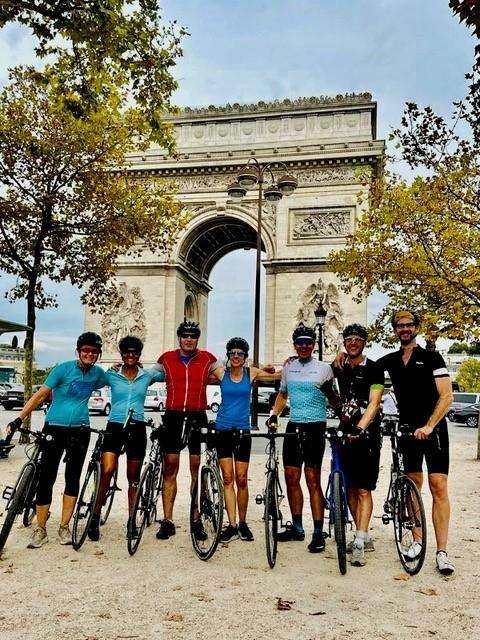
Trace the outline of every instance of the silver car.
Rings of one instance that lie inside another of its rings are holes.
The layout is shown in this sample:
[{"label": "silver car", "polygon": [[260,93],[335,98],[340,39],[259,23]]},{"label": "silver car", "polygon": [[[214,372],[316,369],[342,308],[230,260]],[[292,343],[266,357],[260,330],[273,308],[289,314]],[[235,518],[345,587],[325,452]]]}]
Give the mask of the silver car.
[{"label": "silver car", "polygon": [[166,402],[166,393],[164,389],[160,388],[152,388],[147,390],[147,392],[144,404],[144,409],[149,409],[155,411],[164,411]]}]

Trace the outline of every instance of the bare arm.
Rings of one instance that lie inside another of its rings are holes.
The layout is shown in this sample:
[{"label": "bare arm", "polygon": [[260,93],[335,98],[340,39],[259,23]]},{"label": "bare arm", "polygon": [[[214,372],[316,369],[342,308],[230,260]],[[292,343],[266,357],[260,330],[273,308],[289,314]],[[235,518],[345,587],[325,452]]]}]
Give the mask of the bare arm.
[{"label": "bare arm", "polygon": [[279,391],[274,405],[272,409],[272,415],[280,416],[284,408],[285,408],[288,396],[288,392]]},{"label": "bare arm", "polygon": [[27,417],[47,398],[51,391],[50,387],[43,385],[38,390],[27,402],[24,406],[19,415],[19,419],[23,420]]},{"label": "bare arm", "polygon": [[250,367],[250,378],[252,382],[255,380],[263,382],[267,382],[281,380],[282,370],[280,369],[271,373],[264,370],[265,369],[260,369],[256,367]]},{"label": "bare arm", "polygon": [[426,439],[430,435],[437,424],[446,414],[453,400],[453,392],[450,377],[446,376],[444,377],[435,378],[435,382],[439,396],[432,414],[424,427],[416,430],[414,434],[417,439]]},{"label": "bare arm", "polygon": [[207,381],[208,384],[214,384],[221,381],[222,380],[224,376],[225,368],[224,366],[219,366],[210,372]]},{"label": "bare arm", "polygon": [[363,430],[367,429],[370,424],[377,414],[379,410],[381,405],[383,389],[371,389],[369,396],[369,403],[366,408],[365,412],[361,418],[357,426]]}]

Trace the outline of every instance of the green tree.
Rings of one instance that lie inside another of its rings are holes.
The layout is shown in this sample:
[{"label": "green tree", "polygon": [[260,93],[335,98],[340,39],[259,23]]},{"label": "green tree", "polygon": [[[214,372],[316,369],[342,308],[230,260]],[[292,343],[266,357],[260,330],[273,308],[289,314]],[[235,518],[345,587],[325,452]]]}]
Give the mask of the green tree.
[{"label": "green tree", "polygon": [[470,348],[467,342],[453,342],[448,351],[449,354],[459,354],[468,353]]},{"label": "green tree", "polygon": [[[130,95],[140,109],[150,125],[150,132],[159,144],[173,143],[162,115],[173,110],[170,98],[177,84],[170,72],[182,52],[180,44],[186,31],[175,23],[164,24],[158,0],[29,0],[12,2],[3,0],[0,4],[0,28],[10,22],[17,22],[29,28],[37,38],[37,54],[41,57],[49,55],[68,62],[70,73],[64,76],[65,91],[75,98],[75,109],[81,111],[95,105],[102,95],[102,77],[105,72],[115,75],[121,75]],[[52,70],[47,66],[43,72],[47,77]]]},{"label": "green tree", "polygon": [[473,392],[480,393],[480,359],[475,358],[471,358],[464,361],[460,366],[457,373],[456,380],[461,390],[467,392]]},{"label": "green tree", "polygon": [[44,369],[33,369],[32,374],[32,384],[35,385],[39,385],[43,384],[48,375],[53,368],[53,365],[52,367],[48,367]]},{"label": "green tree", "polygon": [[25,299],[27,308],[26,323],[32,329],[27,332],[25,342],[26,358],[25,385],[27,397],[31,394],[33,347],[37,310],[57,304],[44,288],[47,279],[56,282],[67,280],[82,288],[82,301],[100,310],[105,309],[116,292],[112,282],[117,258],[126,252],[138,256],[144,247],[153,252],[166,250],[186,221],[179,204],[157,184],[146,185],[130,178],[127,170],[123,170],[126,154],[146,148],[149,140],[149,125],[139,109],[126,108],[126,90],[117,88],[108,73],[100,79],[105,87],[103,99],[80,119],[65,106],[64,79],[65,68],[61,65],[49,69],[49,80],[31,69],[17,68],[11,72],[11,82],[0,95],[0,270],[16,276],[16,283],[7,294],[10,301]]}]

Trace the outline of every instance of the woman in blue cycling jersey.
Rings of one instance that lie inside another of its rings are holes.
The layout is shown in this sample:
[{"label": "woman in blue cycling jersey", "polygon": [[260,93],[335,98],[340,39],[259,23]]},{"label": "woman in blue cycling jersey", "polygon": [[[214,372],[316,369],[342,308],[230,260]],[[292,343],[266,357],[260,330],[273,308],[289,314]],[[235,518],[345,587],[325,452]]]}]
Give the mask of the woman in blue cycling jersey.
[{"label": "woman in blue cycling jersey", "polygon": [[[246,517],[248,502],[248,490],[247,479],[251,447],[250,424],[250,410],[251,390],[253,381],[271,381],[280,378],[282,372],[268,373],[262,369],[245,366],[250,346],[244,338],[235,337],[228,341],[226,347],[228,360],[226,368],[220,368],[215,376],[220,382],[222,398],[216,420],[216,448],[224,482],[225,502],[229,523],[222,533],[220,539],[224,543],[239,537],[246,541],[253,541],[253,535],[246,522]],[[236,514],[238,504],[238,526]]]},{"label": "woman in blue cycling jersey", "polygon": [[[142,340],[134,336],[128,336],[121,339],[118,345],[123,364],[118,369],[112,368],[107,371],[107,383],[111,388],[112,406],[103,443],[101,465],[101,478],[98,496],[88,535],[91,540],[96,541],[100,538],[99,526],[101,510],[111,478],[118,465],[118,457],[124,448],[127,459],[128,496],[129,514],[132,510],[146,448],[147,440],[144,413],[144,406],[147,389],[152,383],[165,381],[165,373],[151,369],[145,369],[140,366],[140,359],[143,348]],[[133,409],[133,415],[125,432],[123,428],[130,409]]]}]

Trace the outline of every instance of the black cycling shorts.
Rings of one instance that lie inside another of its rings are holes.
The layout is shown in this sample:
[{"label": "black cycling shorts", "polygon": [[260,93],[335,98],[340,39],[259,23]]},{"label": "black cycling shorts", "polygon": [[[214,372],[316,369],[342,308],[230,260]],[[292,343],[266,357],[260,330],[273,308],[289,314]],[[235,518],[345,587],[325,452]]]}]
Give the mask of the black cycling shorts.
[{"label": "black cycling shorts", "polygon": [[163,417],[163,423],[164,427],[161,433],[161,444],[163,452],[169,454],[179,454],[188,444],[188,448],[190,455],[200,455],[200,429],[208,424],[207,416],[205,411],[184,411],[166,410]]},{"label": "black cycling shorts", "polygon": [[363,436],[357,440],[353,440],[344,444],[340,449],[340,459],[348,487],[368,490],[372,491],[376,488],[379,472],[381,445],[381,436],[377,431],[371,432],[367,437]]},{"label": "black cycling shorts", "polygon": [[241,462],[248,463],[250,459],[252,441],[250,432],[248,430],[244,431],[241,434],[236,430],[227,429],[217,430],[215,434],[215,443],[218,459],[227,458],[234,458],[236,462]]},{"label": "black cycling shorts", "polygon": [[107,424],[102,448],[102,452],[109,452],[119,456],[124,448],[128,460],[144,460],[147,444],[146,427],[146,423],[142,421],[131,420],[126,431],[123,430],[123,423],[110,421]]},{"label": "black cycling shorts", "polygon": [[437,473],[448,475],[449,469],[449,441],[447,424],[444,418],[438,424],[428,439],[423,441],[412,438],[401,439],[400,450],[402,452],[405,472],[423,472],[423,461],[425,458],[428,474]]},{"label": "black cycling shorts", "polygon": [[283,465],[293,467],[301,468],[303,463],[305,467],[316,468],[321,468],[325,447],[325,436],[326,422],[304,423],[295,423],[291,421],[287,424],[286,433],[295,433],[297,426],[299,427],[300,431],[299,437],[290,436],[284,438],[283,447]]}]

